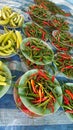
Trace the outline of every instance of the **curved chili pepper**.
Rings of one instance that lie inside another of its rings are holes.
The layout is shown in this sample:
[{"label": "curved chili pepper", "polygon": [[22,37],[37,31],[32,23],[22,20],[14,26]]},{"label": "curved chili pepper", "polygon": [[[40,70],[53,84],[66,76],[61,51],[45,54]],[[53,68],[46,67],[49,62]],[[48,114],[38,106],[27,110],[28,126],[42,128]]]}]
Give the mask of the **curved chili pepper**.
[{"label": "curved chili pepper", "polygon": [[72,114],[73,114],[73,110],[65,110],[65,112]]},{"label": "curved chili pepper", "polygon": [[34,93],[38,93],[37,92],[34,81],[35,80],[31,79],[31,83],[32,89]]},{"label": "curved chili pepper", "polygon": [[64,95],[63,97],[64,103],[65,105],[69,105],[70,103],[68,97]]},{"label": "curved chili pepper", "polygon": [[73,93],[71,93],[71,91],[67,89],[64,91],[69,95],[72,100],[73,98]]},{"label": "curved chili pepper", "polygon": [[38,74],[47,80],[49,80],[49,78],[43,71],[40,70],[39,69]]}]

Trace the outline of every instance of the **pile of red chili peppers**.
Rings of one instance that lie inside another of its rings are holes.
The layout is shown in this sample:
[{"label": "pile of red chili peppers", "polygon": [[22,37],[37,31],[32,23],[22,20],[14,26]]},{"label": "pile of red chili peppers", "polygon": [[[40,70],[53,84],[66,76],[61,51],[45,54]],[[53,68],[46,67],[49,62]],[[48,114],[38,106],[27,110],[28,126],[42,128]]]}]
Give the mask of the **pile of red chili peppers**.
[{"label": "pile of red chili peppers", "polygon": [[73,115],[73,87],[69,86],[65,84],[63,88],[63,107],[65,111],[66,112]]}]

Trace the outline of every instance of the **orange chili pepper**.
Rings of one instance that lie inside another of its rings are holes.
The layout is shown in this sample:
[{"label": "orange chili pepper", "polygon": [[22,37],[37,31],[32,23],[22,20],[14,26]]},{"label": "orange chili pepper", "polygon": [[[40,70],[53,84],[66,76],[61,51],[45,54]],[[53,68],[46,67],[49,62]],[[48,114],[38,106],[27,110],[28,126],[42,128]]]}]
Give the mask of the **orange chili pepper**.
[{"label": "orange chili pepper", "polygon": [[71,91],[67,89],[65,91],[71,98],[72,100],[73,98],[73,93],[71,93]]},{"label": "orange chili pepper", "polygon": [[34,93],[38,93],[37,92],[34,81],[35,80],[31,79],[31,83],[32,89]]}]

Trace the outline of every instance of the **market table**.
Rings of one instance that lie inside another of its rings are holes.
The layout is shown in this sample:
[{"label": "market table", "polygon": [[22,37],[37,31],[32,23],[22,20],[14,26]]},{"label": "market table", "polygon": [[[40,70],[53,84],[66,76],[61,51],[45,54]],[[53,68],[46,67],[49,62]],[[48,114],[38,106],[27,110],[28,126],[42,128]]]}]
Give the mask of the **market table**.
[{"label": "market table", "polygon": [[[48,129],[55,130],[53,129],[58,130],[72,130],[73,128],[73,122],[69,120],[65,114],[62,110],[61,107],[52,117],[51,115],[38,118],[30,118],[25,114],[18,109],[15,104],[13,96],[13,87],[11,87],[7,93],[0,99],[0,130],[4,130],[2,129],[9,130],[24,130],[30,129],[30,130],[34,129],[34,130],[38,129],[39,130],[41,129],[48,130]],[[13,82],[14,82],[23,74],[27,71],[27,68],[23,65],[22,61],[18,55],[17,55],[10,58],[4,59],[0,59],[2,60],[6,63],[10,70],[11,70],[12,76],[16,76],[13,78]],[[24,7],[26,11],[28,7],[28,6],[33,3],[33,0],[21,0],[23,1],[17,0],[7,0],[9,1],[4,0],[0,0],[0,8],[5,5],[8,5],[16,9],[24,15],[25,19],[26,22],[30,20],[28,14],[24,13],[23,11]],[[67,11],[72,13],[73,14],[73,1],[71,0],[62,0],[56,1],[58,0],[51,0],[62,7],[61,8]],[[70,26],[70,30],[72,33],[73,29],[73,16],[72,17],[68,17],[68,19]]]}]

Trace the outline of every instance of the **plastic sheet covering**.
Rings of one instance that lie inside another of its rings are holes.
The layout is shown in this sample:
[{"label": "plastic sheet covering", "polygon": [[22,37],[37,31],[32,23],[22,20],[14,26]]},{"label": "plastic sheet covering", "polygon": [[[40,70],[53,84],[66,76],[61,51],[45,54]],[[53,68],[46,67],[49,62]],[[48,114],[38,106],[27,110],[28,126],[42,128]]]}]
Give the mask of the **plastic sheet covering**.
[{"label": "plastic sheet covering", "polygon": [[[53,125],[51,126],[58,125],[69,125],[67,124],[71,125],[73,122],[70,121],[62,110],[61,107],[56,113],[52,115],[36,118],[30,118],[25,114],[18,109],[15,104],[13,96],[13,88],[11,87],[7,93],[7,94],[4,95],[0,100],[0,126],[5,126],[5,130],[7,130],[8,126],[28,126],[49,125]],[[28,5],[32,4],[33,2],[34,4],[33,0],[0,0],[0,8],[1,8],[6,5],[10,6],[11,7],[16,10],[17,10],[25,16],[25,21],[27,21],[31,20],[28,16],[28,14],[24,13],[23,9],[27,10],[28,9]],[[24,66],[23,65],[19,56],[18,55],[14,57],[10,59],[10,58],[6,60],[4,60],[6,64],[7,64],[10,69],[13,76],[15,76],[16,74],[16,76],[13,80],[14,83],[23,73],[27,71],[27,68]],[[73,5],[71,4],[72,2],[73,4],[72,0],[71,1],[71,3],[70,3],[69,4],[70,0],[64,1],[66,0],[53,0],[53,2],[54,2],[62,8],[68,12],[71,12],[73,15]],[[69,21],[70,25],[70,30],[72,33],[73,29],[73,17],[69,17],[67,20]],[[62,80],[62,78],[58,77],[58,78]],[[65,80],[67,80],[66,77]]]}]

